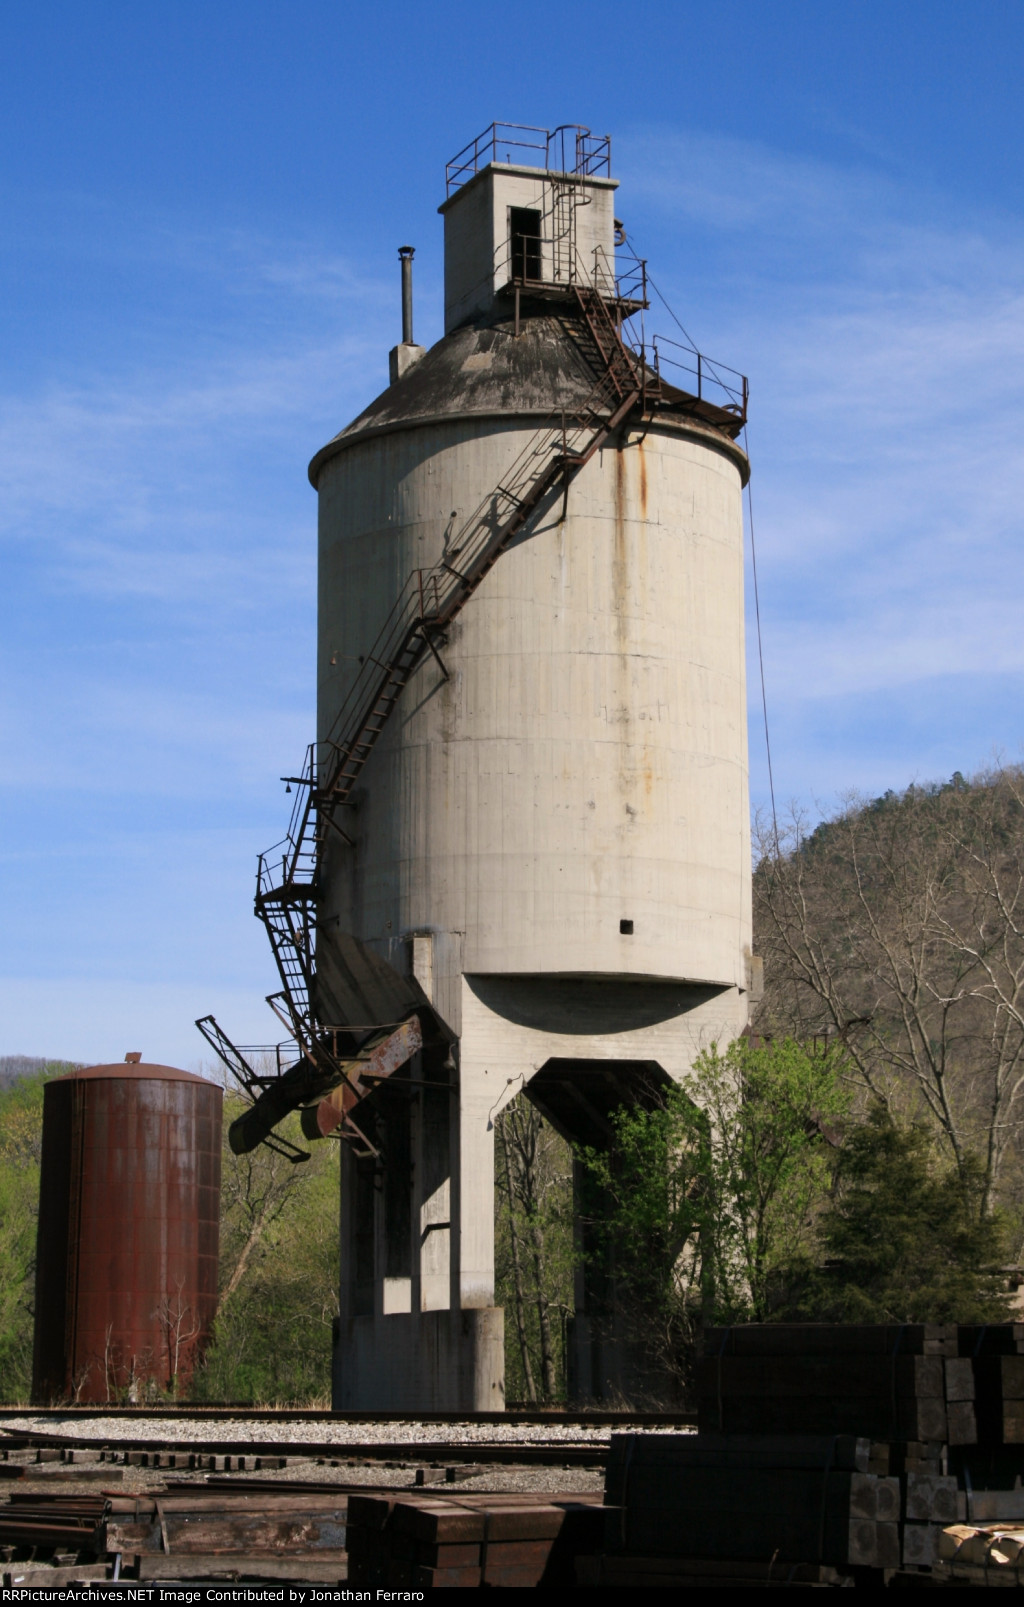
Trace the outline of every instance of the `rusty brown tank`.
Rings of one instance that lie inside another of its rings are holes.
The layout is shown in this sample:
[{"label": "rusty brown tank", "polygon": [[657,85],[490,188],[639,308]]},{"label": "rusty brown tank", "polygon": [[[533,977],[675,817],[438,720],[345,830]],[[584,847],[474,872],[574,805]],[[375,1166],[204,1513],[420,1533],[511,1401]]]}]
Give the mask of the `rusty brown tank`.
[{"label": "rusty brown tank", "polygon": [[48,1083],[45,1089],[37,1255],[33,1400],[96,1402],[136,1399],[186,1387],[209,1336],[217,1304],[222,1101],[222,1089],[196,1075],[129,1056],[130,1063],[89,1067]]}]

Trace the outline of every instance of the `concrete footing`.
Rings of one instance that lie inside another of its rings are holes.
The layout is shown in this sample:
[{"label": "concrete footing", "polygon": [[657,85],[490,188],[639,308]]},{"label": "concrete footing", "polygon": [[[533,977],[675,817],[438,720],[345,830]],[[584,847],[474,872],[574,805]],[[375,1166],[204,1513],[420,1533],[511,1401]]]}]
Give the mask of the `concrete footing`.
[{"label": "concrete footing", "polygon": [[436,1311],[351,1318],[336,1330],[333,1406],[335,1410],[492,1411],[504,1408],[504,1314],[500,1307],[460,1311]]}]

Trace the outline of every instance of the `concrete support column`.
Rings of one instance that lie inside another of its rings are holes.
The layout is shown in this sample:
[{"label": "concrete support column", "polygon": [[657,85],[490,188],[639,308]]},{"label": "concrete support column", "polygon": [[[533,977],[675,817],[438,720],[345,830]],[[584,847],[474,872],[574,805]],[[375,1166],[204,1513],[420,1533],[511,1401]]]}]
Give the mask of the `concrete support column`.
[{"label": "concrete support column", "polygon": [[457,1304],[463,1310],[492,1308],[494,1301],[494,1135],[492,1113],[499,1100],[497,1078],[475,1059],[473,1042],[464,1038],[461,1045],[458,1111],[458,1264]]},{"label": "concrete support column", "polygon": [[493,1307],[493,1131],[488,1124],[487,1076],[457,1083],[454,1059],[436,1048],[414,1058],[360,1115],[360,1124],[380,1151],[380,1158],[359,1158],[347,1142],[343,1146],[341,1174],[341,1297],[334,1355],[333,1401],[335,1409],[428,1410],[501,1410],[504,1404],[503,1313]]}]

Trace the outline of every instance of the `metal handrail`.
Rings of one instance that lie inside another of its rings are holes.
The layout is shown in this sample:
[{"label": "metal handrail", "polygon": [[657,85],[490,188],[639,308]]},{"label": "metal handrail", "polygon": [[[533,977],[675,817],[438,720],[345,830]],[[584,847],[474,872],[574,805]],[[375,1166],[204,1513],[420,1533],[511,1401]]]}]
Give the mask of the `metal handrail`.
[{"label": "metal handrail", "polygon": [[[626,272],[620,274],[615,259],[601,246],[593,247],[594,267],[588,271],[578,250],[574,250],[567,274],[556,275],[553,267],[556,247],[562,243],[550,235],[540,236],[518,234],[511,235],[495,249],[495,280],[499,279],[503,270],[508,274],[507,285],[530,289],[548,289],[561,286],[570,289],[576,284],[594,287],[608,302],[635,302],[647,307],[646,259],[633,258]],[[513,274],[513,261],[518,246],[525,260],[528,246],[547,248],[547,256],[542,255],[542,265],[552,269],[549,277],[518,276]]]},{"label": "metal handrail", "polygon": [[[723,363],[708,357],[691,344],[681,342],[656,333],[651,340],[655,369],[660,378],[662,362],[697,377],[697,399],[708,400],[706,389],[708,385],[728,398],[727,402],[713,404],[736,414],[742,421],[746,422],[749,398],[749,384],[747,376]],[[663,354],[662,349],[666,345],[694,360],[690,362]],[[729,375],[732,379],[724,379],[722,375]]]},{"label": "metal handrail", "polygon": [[[499,150],[503,148],[509,160],[512,149],[524,154],[522,164],[581,177],[610,176],[610,136],[595,136],[586,126],[567,124],[551,130],[529,125],[494,122],[446,164],[446,193],[450,196],[485,166],[499,161]],[[566,143],[571,138],[571,163],[567,159]],[[542,153],[542,159],[529,160],[529,153]]]},{"label": "metal handrail", "polygon": [[301,1052],[299,1043],[294,1038],[273,1044],[267,1045],[235,1045],[239,1052],[249,1060],[259,1057],[274,1057],[278,1076],[299,1058]]}]

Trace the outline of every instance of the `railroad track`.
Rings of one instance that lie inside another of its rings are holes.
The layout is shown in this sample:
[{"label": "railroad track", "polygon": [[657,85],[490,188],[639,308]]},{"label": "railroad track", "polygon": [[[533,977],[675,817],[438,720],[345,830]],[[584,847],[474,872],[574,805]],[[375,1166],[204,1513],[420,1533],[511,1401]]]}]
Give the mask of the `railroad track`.
[{"label": "railroad track", "polygon": [[[686,1414],[648,1413],[436,1413],[413,1417],[406,1413],[331,1413],[198,1407],[165,1409],[87,1408],[0,1411],[0,1456],[37,1450],[104,1452],[107,1459],[163,1468],[208,1466],[219,1471],[246,1469],[258,1457],[263,1466],[279,1458],[281,1467],[295,1461],[335,1464],[382,1463],[428,1463],[600,1468],[607,1459],[611,1430],[692,1426],[694,1419]],[[306,1439],[294,1429],[303,1423],[356,1427],[408,1426],[409,1436],[368,1434],[356,1438]],[[507,1432],[495,1438],[464,1438],[456,1432],[419,1437],[425,1427],[445,1427],[454,1429],[501,1428]],[[246,1425],[278,1422],[284,1431],[279,1439],[246,1436]],[[534,1437],[537,1427],[555,1430],[550,1439]],[[105,1420],[102,1432],[88,1433],[89,1423]],[[133,1423],[145,1422],[148,1433],[131,1433]],[[517,1436],[517,1427],[534,1431],[530,1436]],[[52,1429],[37,1426],[41,1418],[54,1424]],[[222,1432],[229,1422],[235,1432],[228,1436]],[[118,1432],[111,1433],[110,1420],[115,1420]],[[152,1433],[154,1422],[166,1432]]]},{"label": "railroad track", "polygon": [[529,1410],[513,1408],[504,1411],[415,1413],[407,1411],[341,1412],[296,1408],[256,1408],[243,1404],[220,1404],[132,1406],[117,1405],[7,1406],[0,1403],[0,1422],[25,1418],[74,1419],[84,1421],[91,1418],[160,1419],[195,1421],[224,1419],[258,1422],[374,1423],[445,1424],[525,1426],[612,1427],[687,1427],[696,1425],[696,1415],[678,1412]]},{"label": "railroad track", "polygon": [[189,1458],[223,1458],[232,1464],[243,1458],[340,1464],[383,1462],[407,1464],[438,1461],[525,1466],[602,1466],[608,1457],[609,1440],[553,1442],[507,1442],[415,1441],[353,1442],[341,1444],[273,1443],[262,1441],[181,1440],[171,1437],[156,1439],[67,1436],[37,1432],[0,1436],[0,1449],[14,1452],[45,1448],[93,1450],[149,1458],[137,1465],[159,1467],[186,1466]]}]

